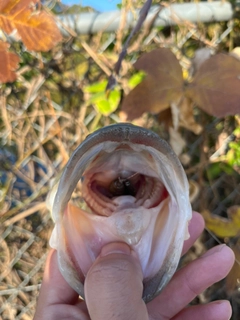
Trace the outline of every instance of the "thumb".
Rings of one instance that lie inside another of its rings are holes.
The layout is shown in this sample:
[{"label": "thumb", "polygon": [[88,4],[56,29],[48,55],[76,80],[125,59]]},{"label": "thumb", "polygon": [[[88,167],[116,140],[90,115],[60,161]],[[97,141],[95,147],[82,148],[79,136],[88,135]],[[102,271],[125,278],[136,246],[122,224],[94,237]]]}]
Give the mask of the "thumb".
[{"label": "thumb", "polygon": [[112,319],[125,320],[137,319],[141,320],[145,320],[149,319],[146,306],[142,299],[143,283],[143,277],[140,264],[136,255],[127,244],[118,242],[104,246],[99,256],[92,266],[87,275],[84,286],[85,290],[85,298],[91,320],[108,320]]}]

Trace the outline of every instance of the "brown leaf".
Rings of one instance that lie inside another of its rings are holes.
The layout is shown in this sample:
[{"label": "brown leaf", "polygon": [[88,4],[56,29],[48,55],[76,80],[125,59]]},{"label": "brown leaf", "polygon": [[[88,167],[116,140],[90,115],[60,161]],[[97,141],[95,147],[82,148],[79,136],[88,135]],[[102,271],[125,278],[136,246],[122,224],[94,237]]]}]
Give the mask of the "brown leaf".
[{"label": "brown leaf", "polygon": [[157,115],[157,119],[159,123],[164,123],[167,128],[172,127],[173,127],[172,114],[172,112],[170,108],[169,108],[167,109],[166,109],[162,111]]},{"label": "brown leaf", "polygon": [[38,2],[40,1],[38,0],[1,0],[0,5],[0,12],[4,12],[5,14],[9,14],[11,11],[11,14],[14,14],[18,12],[31,6],[32,6]]},{"label": "brown leaf", "polygon": [[233,115],[240,112],[240,62],[232,56],[225,54],[218,54],[212,57],[211,57],[205,61],[197,72],[193,80],[186,89],[186,95],[196,103],[198,107],[199,107],[211,115],[222,117],[232,114]]},{"label": "brown leaf", "polygon": [[137,70],[145,71],[147,75],[144,80],[131,91],[124,99],[122,105],[122,109],[127,115],[129,121],[140,116],[145,112],[158,113],[166,109],[174,102],[177,104],[181,97],[183,92],[183,79],[181,67],[176,57],[169,49],[161,48],[152,51],[141,56],[134,66]]},{"label": "brown leaf", "polygon": [[10,44],[0,41],[0,62],[1,60],[0,67],[0,83],[12,82],[16,80],[17,74],[16,76],[15,70],[17,69],[20,58],[14,53],[8,51],[9,45]]},{"label": "brown leaf", "polygon": [[[55,23],[54,18],[45,12],[41,11],[38,15],[29,16],[25,15],[25,20],[23,21],[21,16],[20,18],[17,29],[24,43],[28,50],[41,51],[48,51],[53,48],[56,44],[62,40],[62,37],[58,28]],[[29,32],[31,32],[31,37],[29,33]],[[15,26],[17,23],[15,21]]]},{"label": "brown leaf", "polygon": [[0,3],[0,12],[2,12],[7,6],[8,5],[11,3],[13,3],[13,1],[5,0],[1,0]]},{"label": "brown leaf", "polygon": [[[5,0],[0,2],[0,25],[4,32],[8,34],[10,34],[16,27],[14,24],[14,19],[15,15],[22,14],[26,9],[29,13],[30,4],[34,5],[33,4],[37,1],[25,0]],[[31,10],[30,13],[31,15]]]},{"label": "brown leaf", "polygon": [[0,26],[5,32],[9,34],[16,28],[24,44],[28,50],[41,51],[47,51],[54,47],[62,38],[59,30],[54,20],[53,16],[43,11],[33,11],[33,4],[37,2],[36,0],[13,0],[7,1],[3,0],[5,1],[0,5]]},{"label": "brown leaf", "polygon": [[205,61],[211,57],[211,51],[210,49],[205,47],[206,48],[201,48],[196,50],[194,56],[192,60],[191,67],[191,75],[192,75],[196,74],[197,70],[199,70],[201,66]]}]

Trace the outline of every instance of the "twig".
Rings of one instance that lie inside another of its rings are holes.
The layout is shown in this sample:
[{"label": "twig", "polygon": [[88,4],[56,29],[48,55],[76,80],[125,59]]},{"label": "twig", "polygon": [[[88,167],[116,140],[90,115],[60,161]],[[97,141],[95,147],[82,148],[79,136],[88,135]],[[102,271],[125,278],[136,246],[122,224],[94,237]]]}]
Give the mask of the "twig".
[{"label": "twig", "polygon": [[4,222],[3,225],[4,226],[6,227],[22,219],[27,217],[32,214],[45,208],[46,208],[46,204],[45,201],[40,203],[39,203],[32,207],[18,214],[12,218],[9,219]]},{"label": "twig", "polygon": [[19,168],[24,160],[25,160],[35,151],[42,145],[49,141],[49,140],[53,139],[53,137],[59,134],[59,132],[64,130],[67,125],[66,125],[61,128],[59,128],[56,130],[50,135],[42,140],[36,142],[32,149],[27,152],[21,159],[19,159],[15,165],[18,169]]},{"label": "twig", "polygon": [[14,288],[2,290],[0,292],[1,297],[3,295],[10,295],[14,293],[18,293],[19,291],[28,292],[32,291],[39,290],[41,285],[39,284],[35,285],[32,285],[24,287],[16,288]]},{"label": "twig", "polygon": [[64,166],[67,162],[69,158],[69,155],[67,151],[64,146],[63,142],[59,139],[55,137],[54,138],[53,136],[52,141],[58,148],[58,150],[62,157],[62,163]]},{"label": "twig", "polygon": [[41,188],[42,189],[38,190],[29,197],[23,202],[18,205],[19,206],[14,207],[7,212],[1,217],[0,218],[0,223],[4,223],[5,221],[16,213],[20,210],[27,206],[28,205],[34,200],[40,196],[46,194],[49,190],[49,186],[41,187]]},{"label": "twig", "polygon": [[5,95],[1,93],[0,96],[0,101],[1,109],[2,119],[4,123],[6,130],[7,128],[8,136],[8,140],[11,141],[12,133],[12,128],[10,122],[8,118],[8,115],[6,105],[6,97]]},{"label": "twig", "polygon": [[112,75],[111,74],[111,72],[107,66],[102,62],[98,56],[89,46],[85,41],[82,41],[81,43],[83,47],[95,62],[106,74],[108,76]]},{"label": "twig", "polygon": [[31,104],[36,98],[38,95],[40,87],[41,88],[45,81],[45,77],[41,74],[37,77],[33,78],[31,82],[28,83],[28,88],[23,105],[23,112],[26,111]]},{"label": "twig", "polygon": [[163,8],[163,6],[159,6],[159,8],[150,21],[145,26],[142,33],[138,36],[138,38],[129,49],[128,51],[131,52],[136,51],[138,47],[139,48],[141,43],[142,43],[144,38],[148,35],[150,31],[153,26],[154,22],[162,10]]},{"label": "twig", "polygon": [[115,65],[114,70],[110,77],[109,76],[108,83],[106,88],[106,92],[114,88],[116,84],[116,78],[119,74],[123,59],[124,59],[127,53],[127,49],[132,38],[140,29],[146,18],[150,8],[152,4],[152,0],[147,0],[146,2],[140,11],[139,16],[139,18],[135,26],[132,30],[125,43],[121,52],[119,56],[119,58]]},{"label": "twig", "polygon": [[33,192],[34,189],[35,191],[36,185],[35,181],[26,175],[27,174],[20,171],[20,170],[13,165],[12,167],[11,165],[11,168],[12,172],[27,184],[28,184],[30,188]]},{"label": "twig", "polygon": [[122,1],[122,6],[121,11],[120,22],[119,27],[117,31],[116,36],[115,50],[116,52],[120,51],[120,50],[122,43],[123,36],[123,32],[125,28],[127,12],[128,11],[129,1],[127,5],[127,1]]}]

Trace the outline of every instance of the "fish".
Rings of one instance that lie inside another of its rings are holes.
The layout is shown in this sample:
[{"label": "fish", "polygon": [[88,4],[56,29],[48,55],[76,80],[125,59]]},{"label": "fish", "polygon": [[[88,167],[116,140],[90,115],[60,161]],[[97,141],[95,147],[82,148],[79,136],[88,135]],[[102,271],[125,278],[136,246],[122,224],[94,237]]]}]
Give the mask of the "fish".
[{"label": "fish", "polygon": [[167,284],[175,272],[178,266],[184,241],[189,237],[188,226],[192,216],[192,211],[189,199],[189,189],[187,177],[178,158],[166,141],[162,139],[154,132],[144,128],[127,123],[118,123],[97,130],[89,135],[75,150],[68,161],[59,181],[53,188],[48,199],[55,225],[50,240],[50,246],[57,250],[59,270],[70,286],[84,299],[84,280],[93,263],[100,253],[103,246],[112,242],[119,241],[128,244],[135,252],[140,262],[143,274],[143,300],[147,303],[156,297]]}]

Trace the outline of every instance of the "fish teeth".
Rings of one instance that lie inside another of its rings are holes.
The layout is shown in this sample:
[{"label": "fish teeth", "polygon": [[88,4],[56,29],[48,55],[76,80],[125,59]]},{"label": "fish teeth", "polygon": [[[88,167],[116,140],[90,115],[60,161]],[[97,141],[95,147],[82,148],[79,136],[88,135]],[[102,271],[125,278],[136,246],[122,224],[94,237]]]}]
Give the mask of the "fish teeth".
[{"label": "fish teeth", "polygon": [[140,206],[142,206],[145,201],[149,198],[151,193],[154,186],[154,178],[148,177],[145,176],[144,180],[145,180],[140,187],[139,193],[138,191],[136,198],[139,200],[137,200],[137,204]]},{"label": "fish teeth", "polygon": [[146,208],[150,208],[157,205],[160,201],[161,201],[164,188],[164,186],[160,181],[156,181],[155,179],[154,183],[155,182],[151,195],[144,203],[143,206]]},{"label": "fish teeth", "polygon": [[115,207],[115,205],[106,197],[100,193],[98,192],[96,188],[92,188],[92,184],[90,182],[84,187],[83,188],[83,196],[88,206],[92,209],[93,213],[101,215],[109,216],[114,211]]}]

